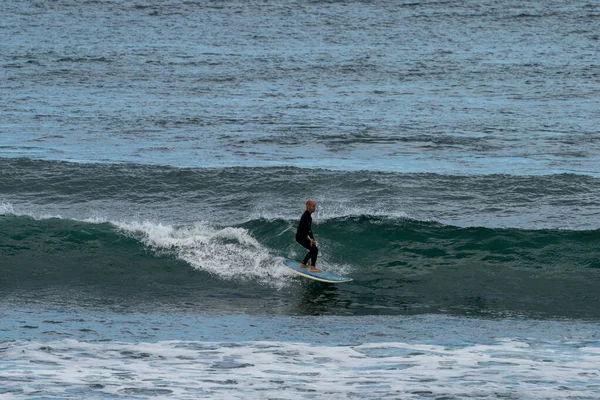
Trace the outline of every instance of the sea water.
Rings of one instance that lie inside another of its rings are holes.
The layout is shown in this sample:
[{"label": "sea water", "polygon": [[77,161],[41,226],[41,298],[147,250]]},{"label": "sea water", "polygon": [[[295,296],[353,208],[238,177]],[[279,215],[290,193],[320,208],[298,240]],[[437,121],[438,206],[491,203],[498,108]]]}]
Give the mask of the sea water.
[{"label": "sea water", "polygon": [[[597,399],[599,394],[600,262],[600,67],[600,5],[593,1],[245,1],[5,0],[0,9],[0,398],[379,399]],[[318,201],[312,228],[320,246],[319,267],[354,278],[351,284],[330,285],[303,280],[281,267],[283,258],[300,260],[306,251],[293,240],[297,223],[308,198]]]}]

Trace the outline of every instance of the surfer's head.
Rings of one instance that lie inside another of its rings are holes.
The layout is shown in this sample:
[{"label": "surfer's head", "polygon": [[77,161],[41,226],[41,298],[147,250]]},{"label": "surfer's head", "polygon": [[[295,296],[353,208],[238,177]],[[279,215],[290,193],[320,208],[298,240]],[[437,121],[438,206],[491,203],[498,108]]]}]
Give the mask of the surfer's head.
[{"label": "surfer's head", "polygon": [[315,213],[317,202],[313,200],[308,200],[306,203],[306,210],[310,212],[312,214],[314,211]]}]

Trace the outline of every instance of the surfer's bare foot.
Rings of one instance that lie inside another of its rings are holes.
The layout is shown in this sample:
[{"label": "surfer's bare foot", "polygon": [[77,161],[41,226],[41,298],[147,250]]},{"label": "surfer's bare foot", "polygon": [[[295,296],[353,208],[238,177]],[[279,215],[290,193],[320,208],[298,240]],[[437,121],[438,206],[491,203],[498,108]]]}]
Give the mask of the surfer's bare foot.
[{"label": "surfer's bare foot", "polygon": [[310,273],[311,272],[317,273],[322,271],[316,268],[317,267],[313,267],[310,269]]},{"label": "surfer's bare foot", "polygon": [[308,268],[308,265],[301,263],[300,266],[300,268]]}]

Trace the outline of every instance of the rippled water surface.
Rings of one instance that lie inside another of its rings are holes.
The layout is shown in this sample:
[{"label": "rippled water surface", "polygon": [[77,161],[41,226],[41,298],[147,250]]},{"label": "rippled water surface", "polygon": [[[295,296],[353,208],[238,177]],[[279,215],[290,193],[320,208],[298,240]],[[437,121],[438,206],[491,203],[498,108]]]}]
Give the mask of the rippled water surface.
[{"label": "rippled water surface", "polygon": [[600,88],[598,64],[600,13],[597,2],[583,0],[566,3],[559,1],[484,1],[412,2],[379,0],[370,2],[332,1],[203,2],[199,1],[54,1],[24,2],[8,0],[1,5],[3,45],[0,62],[4,77],[0,88],[3,138],[0,144],[1,155],[86,161],[122,161],[183,166],[263,166],[276,165],[417,172],[540,174],[574,173],[598,176]]},{"label": "rippled water surface", "polygon": [[[0,397],[10,399],[50,398],[313,399],[595,399],[600,391],[599,366],[600,198],[600,5],[594,1],[358,1],[4,0],[0,6]],[[306,251],[294,242],[295,227],[309,197],[318,203],[313,225],[322,268],[354,278],[350,284],[328,285],[296,278],[282,264],[283,258],[300,259]]]}]

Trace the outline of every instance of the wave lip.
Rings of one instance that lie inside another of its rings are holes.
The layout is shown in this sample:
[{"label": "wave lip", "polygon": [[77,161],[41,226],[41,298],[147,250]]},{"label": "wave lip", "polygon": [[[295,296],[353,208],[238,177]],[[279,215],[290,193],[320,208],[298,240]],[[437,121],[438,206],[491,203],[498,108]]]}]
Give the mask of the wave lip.
[{"label": "wave lip", "polygon": [[253,219],[300,218],[306,199],[312,198],[318,202],[318,218],[325,219],[366,214],[393,217],[409,217],[421,220],[432,220],[463,226],[514,227],[526,229],[552,229],[562,227],[577,229],[595,229],[599,226],[600,204],[595,200],[600,192],[600,179],[572,174],[522,177],[505,175],[466,176],[437,174],[389,173],[366,171],[347,172],[311,169],[272,167],[206,169],[200,168],[179,168],[131,164],[86,164],[18,159],[0,159],[0,168],[8,173],[0,175],[0,200],[15,205],[13,212],[22,209],[39,210],[39,214],[62,215],[66,218],[82,219],[95,211],[113,221],[129,220],[133,214],[139,220],[159,220],[181,225],[191,225],[200,220],[224,226],[229,226]]}]

